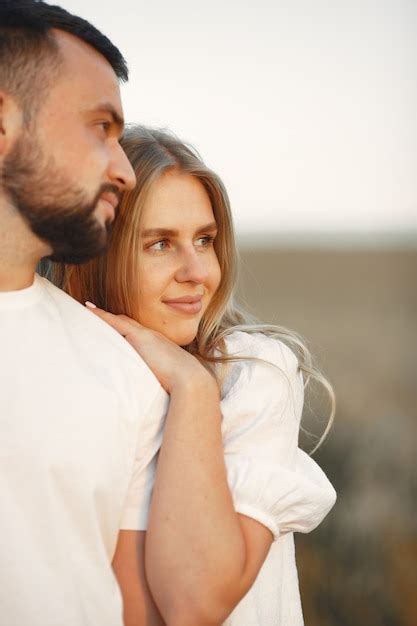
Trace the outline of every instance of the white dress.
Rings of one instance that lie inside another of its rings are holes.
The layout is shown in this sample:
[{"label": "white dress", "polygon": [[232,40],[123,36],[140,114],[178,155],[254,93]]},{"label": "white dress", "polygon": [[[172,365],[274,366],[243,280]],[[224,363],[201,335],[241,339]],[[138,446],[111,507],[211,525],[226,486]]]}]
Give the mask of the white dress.
[{"label": "white dress", "polygon": [[336,497],[334,489],[316,462],[298,448],[298,435],[303,403],[303,384],[296,357],[283,343],[258,333],[254,334],[235,332],[227,339],[227,350],[229,354],[254,357],[268,362],[248,360],[233,363],[225,382],[221,406],[223,419],[222,429],[229,484],[237,511],[258,521],[270,529],[274,537],[274,542],[253,586],[225,622],[223,626],[303,626],[303,619],[295,558],[293,532],[309,532],[319,524],[334,504]]},{"label": "white dress", "polygon": [[[275,540],[253,586],[225,622],[223,626],[302,626],[303,622],[294,549],[293,531],[310,532],[321,522],[335,502],[336,494],[328,479],[313,459],[298,448],[299,427],[304,399],[303,384],[296,357],[283,343],[258,333],[233,332],[226,340],[227,353],[263,360],[244,360],[231,363],[224,384],[221,404],[223,440],[228,479],[236,511],[256,520],[271,530]],[[157,456],[142,475],[141,511],[130,507],[134,520],[125,515],[125,520],[145,530],[157,462]],[[155,422],[154,435],[150,424],[148,444],[155,450],[161,442],[161,430]]]}]

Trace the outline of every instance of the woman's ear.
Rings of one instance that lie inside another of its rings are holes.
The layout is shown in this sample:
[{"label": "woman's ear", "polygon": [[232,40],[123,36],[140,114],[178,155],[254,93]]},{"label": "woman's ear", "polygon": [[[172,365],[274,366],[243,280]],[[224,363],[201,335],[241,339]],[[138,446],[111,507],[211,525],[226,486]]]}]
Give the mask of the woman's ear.
[{"label": "woman's ear", "polygon": [[14,97],[10,94],[0,90],[0,160],[4,159],[21,131],[23,120],[23,116],[21,107],[17,103]]}]

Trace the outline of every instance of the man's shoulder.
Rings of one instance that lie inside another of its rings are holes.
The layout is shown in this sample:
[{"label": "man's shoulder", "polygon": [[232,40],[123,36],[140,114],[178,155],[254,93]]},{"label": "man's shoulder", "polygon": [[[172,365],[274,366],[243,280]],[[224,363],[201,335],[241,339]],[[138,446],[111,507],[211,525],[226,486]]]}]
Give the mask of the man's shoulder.
[{"label": "man's shoulder", "polygon": [[66,368],[68,380],[71,375],[73,384],[81,380],[83,385],[89,385],[92,391],[94,387],[102,389],[104,394],[109,391],[115,396],[121,413],[125,416],[147,416],[156,401],[156,411],[165,411],[166,395],[154,374],[143,360],[124,338],[111,327],[66,293],[44,278],[36,277],[43,293],[41,306],[37,314],[48,320],[47,324],[43,323],[42,328],[47,327],[47,336],[42,337],[42,343],[46,352],[52,352],[59,355],[59,359]]},{"label": "man's shoulder", "polygon": [[89,346],[91,355],[97,360],[104,359],[110,369],[116,365],[115,361],[123,364],[140,373],[150,373],[149,369],[139,355],[121,335],[73,298],[46,279],[38,276],[37,279],[41,284],[46,296],[46,306],[50,306],[51,314],[66,333],[79,343]]}]

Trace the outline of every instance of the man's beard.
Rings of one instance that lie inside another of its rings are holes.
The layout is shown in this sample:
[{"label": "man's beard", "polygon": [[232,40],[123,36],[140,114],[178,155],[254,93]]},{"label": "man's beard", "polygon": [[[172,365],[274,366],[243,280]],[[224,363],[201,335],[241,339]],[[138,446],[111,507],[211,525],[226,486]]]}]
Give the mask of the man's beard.
[{"label": "man's beard", "polygon": [[119,197],[121,193],[116,185],[102,184],[93,199],[88,201],[85,192],[78,188],[55,166],[52,160],[46,158],[37,141],[30,136],[28,132],[23,132],[4,161],[1,176],[3,191],[28,224],[35,235],[49,244],[52,249],[50,260],[76,264],[84,262],[101,254],[105,251],[111,228],[110,221],[104,226],[98,222],[94,214],[100,195],[109,190]]}]

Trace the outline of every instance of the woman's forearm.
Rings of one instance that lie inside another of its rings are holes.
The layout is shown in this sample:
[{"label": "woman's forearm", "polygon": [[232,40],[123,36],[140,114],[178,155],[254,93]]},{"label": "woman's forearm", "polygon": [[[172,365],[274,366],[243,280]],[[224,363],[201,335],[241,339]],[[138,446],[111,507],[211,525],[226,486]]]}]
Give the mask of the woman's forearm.
[{"label": "woman's forearm", "polygon": [[120,530],[115,553],[112,563],[112,566],[122,594],[123,602],[123,621],[125,626],[166,626],[152,598],[146,579],[144,563],[144,557],[146,533],[142,531],[126,530]]},{"label": "woman's forearm", "polygon": [[[214,379],[193,356],[158,333],[149,330],[125,316],[118,316],[95,308],[94,312],[125,338],[147,363],[171,397],[156,475],[145,545],[146,579],[164,621],[170,626],[209,626],[221,624],[250,587],[267,555],[272,539],[272,533],[262,524],[235,513],[227,481],[222,442],[219,392]],[[143,624],[143,619],[139,613],[143,603],[128,602],[132,623]],[[134,580],[129,576],[123,578],[131,599],[135,599]],[[124,559],[129,549],[118,563],[121,574],[125,571]],[[132,549],[132,555],[140,560],[142,556]],[[137,593],[142,594],[140,580]]]},{"label": "woman's forearm", "polygon": [[149,584],[160,611],[169,626],[176,624],[199,626],[220,624],[247,590],[245,576],[247,561],[247,547],[239,518],[234,509],[227,482],[222,443],[220,407],[217,386],[210,376],[205,374],[175,387],[172,393],[163,442],[159,458],[146,541],[146,568]]}]

